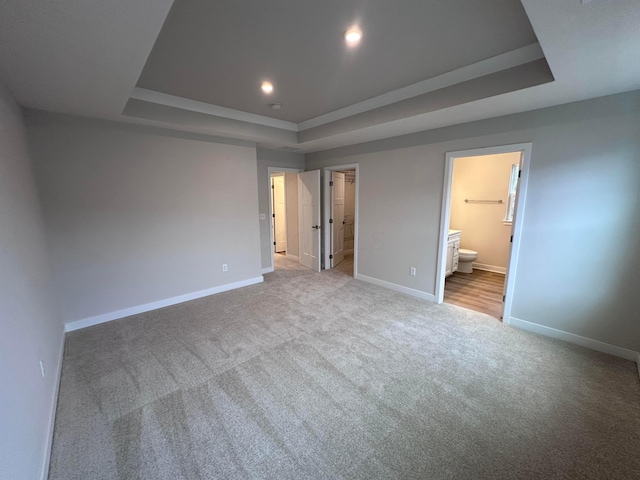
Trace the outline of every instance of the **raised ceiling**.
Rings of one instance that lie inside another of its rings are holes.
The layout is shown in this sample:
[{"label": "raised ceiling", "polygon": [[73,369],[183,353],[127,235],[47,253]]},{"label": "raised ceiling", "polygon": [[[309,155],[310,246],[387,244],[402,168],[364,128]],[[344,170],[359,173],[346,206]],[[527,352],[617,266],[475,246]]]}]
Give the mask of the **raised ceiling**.
[{"label": "raised ceiling", "polygon": [[[223,107],[298,123],[475,63],[536,43],[537,39],[520,2],[512,0],[456,0],[438,1],[416,0],[374,0],[349,2],[342,0],[277,0],[273,1],[237,0],[176,0],[166,20],[137,84],[141,88]],[[361,44],[352,49],[345,44],[344,33],[351,25],[358,25],[364,34]],[[275,92],[266,96],[258,89],[262,80],[269,80],[275,84]],[[268,107],[274,101],[283,104],[278,111]]]},{"label": "raised ceiling", "polygon": [[[401,1],[272,0],[268,2],[217,0],[111,0],[105,3],[74,0],[0,0],[0,79],[24,107],[254,142],[257,146],[313,152],[628,91],[640,89],[639,0],[441,0]],[[364,32],[361,45],[352,52],[345,49],[341,34],[356,20]],[[270,76],[277,90],[268,101],[257,89],[262,76]],[[267,102],[282,102],[281,111],[266,109]]]}]

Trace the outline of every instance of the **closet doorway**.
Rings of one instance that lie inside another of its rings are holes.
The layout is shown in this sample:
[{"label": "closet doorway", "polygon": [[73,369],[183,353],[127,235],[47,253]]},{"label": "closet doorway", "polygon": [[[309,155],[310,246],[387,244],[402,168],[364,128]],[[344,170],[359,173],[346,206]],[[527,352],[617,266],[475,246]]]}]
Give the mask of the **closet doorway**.
[{"label": "closet doorway", "polygon": [[447,302],[492,315],[508,324],[510,320],[513,289],[515,278],[531,151],[531,143],[526,143],[446,153],[446,159],[441,218],[440,244],[437,268],[436,303]]},{"label": "closet doorway", "polygon": [[323,260],[325,269],[335,269],[351,276],[357,276],[357,253],[358,225],[357,221],[359,189],[358,176],[359,164],[348,164],[324,168],[323,212],[324,224],[329,227],[324,229],[323,242]]}]

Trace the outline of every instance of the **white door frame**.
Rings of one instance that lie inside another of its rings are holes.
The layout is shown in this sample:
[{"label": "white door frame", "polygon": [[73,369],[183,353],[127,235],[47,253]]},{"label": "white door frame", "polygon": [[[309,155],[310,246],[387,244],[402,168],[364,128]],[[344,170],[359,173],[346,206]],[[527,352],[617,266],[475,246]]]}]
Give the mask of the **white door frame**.
[{"label": "white door frame", "polygon": [[274,240],[273,235],[273,230],[271,227],[273,215],[272,195],[271,186],[271,173],[298,173],[304,171],[303,169],[272,167],[271,166],[267,168],[268,173],[267,178],[268,183],[269,207],[269,212],[268,216],[269,224],[269,233],[270,263],[270,267],[269,267],[263,271],[273,272],[275,264],[274,263],[274,251],[273,244]]},{"label": "white door frame", "polygon": [[[359,163],[347,164],[324,167],[323,171],[323,190],[322,194],[323,214],[323,225],[329,226],[330,213],[331,211],[330,175],[330,171],[350,170],[355,169],[355,191],[354,214],[354,258],[353,275],[356,279],[358,260],[358,240],[359,236],[358,232],[359,192],[360,179],[359,174]],[[330,257],[331,233],[331,228],[325,228],[323,236],[323,263],[325,269],[331,269]]]},{"label": "white door frame", "polygon": [[446,157],[440,227],[438,258],[436,273],[436,288],[435,295],[436,303],[443,303],[444,297],[445,274],[446,266],[446,254],[448,239],[453,172],[453,166],[455,158],[522,152],[521,175],[518,184],[518,189],[512,227],[513,240],[506,270],[506,283],[503,316],[503,323],[510,324],[511,312],[521,236],[531,155],[532,142],[515,144],[457,151],[447,152]]}]

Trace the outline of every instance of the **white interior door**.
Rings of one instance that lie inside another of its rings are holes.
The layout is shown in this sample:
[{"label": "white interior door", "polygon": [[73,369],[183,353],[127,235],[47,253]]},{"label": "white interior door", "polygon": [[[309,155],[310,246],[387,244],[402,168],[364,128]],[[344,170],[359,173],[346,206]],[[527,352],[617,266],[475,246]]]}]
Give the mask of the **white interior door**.
[{"label": "white interior door", "polygon": [[298,177],[299,221],[299,261],[302,265],[319,272],[321,268],[320,217],[320,171],[317,170],[299,173]]},{"label": "white interior door", "polygon": [[287,237],[285,191],[285,176],[277,176],[273,178],[273,202],[274,208],[275,252],[285,252],[287,249]]},{"label": "white interior door", "polygon": [[509,279],[510,263],[512,259],[513,247],[513,243],[515,228],[517,211],[518,197],[520,193],[520,176],[524,166],[523,164],[524,160],[524,153],[521,153],[519,165],[519,168],[517,184],[514,209],[511,227],[511,241],[509,244],[507,263],[503,288],[503,297],[502,312],[501,317],[504,322],[504,315],[505,301],[507,292],[508,280]]},{"label": "white interior door", "polygon": [[345,174],[338,172],[331,172],[331,219],[330,223],[331,231],[331,268],[335,267],[344,260],[344,233],[345,181]]}]

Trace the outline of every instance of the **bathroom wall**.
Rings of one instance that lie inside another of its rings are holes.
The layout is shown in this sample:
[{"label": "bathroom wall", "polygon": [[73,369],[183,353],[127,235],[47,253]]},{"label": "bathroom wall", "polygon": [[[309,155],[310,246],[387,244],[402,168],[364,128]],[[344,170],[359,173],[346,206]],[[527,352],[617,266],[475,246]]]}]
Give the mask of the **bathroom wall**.
[{"label": "bathroom wall", "polygon": [[[355,183],[345,179],[345,202],[344,215],[348,222],[352,221],[354,219],[355,211]],[[354,225],[352,224],[345,224],[344,233],[344,237],[345,241],[344,246],[345,252],[353,251],[354,245]]]},{"label": "bathroom wall", "polygon": [[[512,165],[520,162],[520,152],[504,154],[457,158],[454,162],[451,202],[450,228],[461,230],[461,248],[478,251],[478,258],[474,264],[474,267],[504,274],[507,264],[511,231],[511,225],[504,223],[508,200],[508,190]],[[502,200],[503,204],[483,204],[465,203],[465,199],[486,200]]]}]

